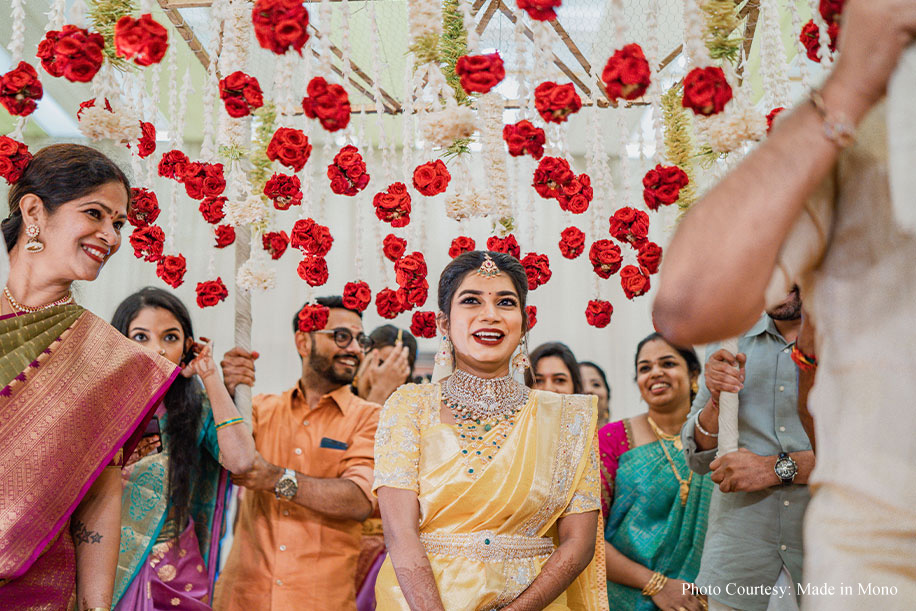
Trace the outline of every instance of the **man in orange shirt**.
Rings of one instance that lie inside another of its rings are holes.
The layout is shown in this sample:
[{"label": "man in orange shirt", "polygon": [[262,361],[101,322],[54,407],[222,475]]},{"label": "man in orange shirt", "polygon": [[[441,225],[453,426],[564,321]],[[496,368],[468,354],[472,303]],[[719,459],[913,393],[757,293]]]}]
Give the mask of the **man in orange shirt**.
[{"label": "man in orange shirt", "polygon": [[[374,465],[373,452],[380,407],[352,395],[350,387],[365,350],[371,348],[371,340],[363,333],[360,313],[345,308],[341,297],[318,298],[317,302],[330,310],[324,331],[299,332],[298,315],[293,320],[296,348],[302,359],[302,374],[297,386],[279,395],[257,395],[253,401],[253,430],[258,453],[253,470],[232,478],[235,483],[244,487],[232,549],[216,587],[213,607],[220,611],[280,611],[300,609],[337,611],[356,608],[354,580],[363,520],[370,516],[376,504],[371,491]],[[236,348],[226,354],[222,363],[225,382],[231,394],[239,383],[253,385],[255,355]]]}]

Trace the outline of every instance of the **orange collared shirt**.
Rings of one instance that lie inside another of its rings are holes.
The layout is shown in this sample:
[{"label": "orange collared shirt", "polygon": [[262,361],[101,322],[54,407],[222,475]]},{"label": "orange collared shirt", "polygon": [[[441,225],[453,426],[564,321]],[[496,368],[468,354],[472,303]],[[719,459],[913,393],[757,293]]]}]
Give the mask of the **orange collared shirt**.
[{"label": "orange collared shirt", "polygon": [[[354,579],[363,525],[358,521],[328,518],[291,501],[277,499],[272,491],[244,490],[239,506],[239,514],[231,551],[215,590],[214,609],[221,611],[281,611],[302,609],[335,611],[355,609]],[[298,386],[279,395],[259,395],[253,399],[253,425],[256,448],[268,462],[317,478],[345,478],[355,482],[374,506],[376,498],[371,493],[374,465],[373,451],[380,407],[354,396],[346,385],[322,397],[314,410],[310,409]]]}]

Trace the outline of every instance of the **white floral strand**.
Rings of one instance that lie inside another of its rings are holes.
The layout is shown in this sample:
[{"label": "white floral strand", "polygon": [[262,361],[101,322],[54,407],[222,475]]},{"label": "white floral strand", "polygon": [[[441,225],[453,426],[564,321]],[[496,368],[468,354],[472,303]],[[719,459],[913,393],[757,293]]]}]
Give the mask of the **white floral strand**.
[{"label": "white floral strand", "polygon": [[803,88],[807,91],[811,89],[811,79],[807,63],[806,49],[800,38],[800,34],[803,27],[798,9],[794,1],[787,2],[791,16],[793,32],[793,38],[796,46],[797,56],[796,64],[797,63]]},{"label": "white floral strand", "polygon": [[735,98],[721,112],[714,116],[706,118],[698,118],[698,122],[702,124],[703,131],[709,144],[713,150],[719,153],[728,153],[739,151],[748,141],[759,141],[766,135],[766,117],[749,103],[744,86],[737,89]]},{"label": "white floral strand", "polygon": [[809,4],[812,14],[812,18],[819,31],[819,45],[818,56],[821,60],[821,64],[828,69],[833,62],[833,54],[829,49],[830,42],[829,29],[827,24],[820,12],[819,7],[819,0],[809,0]]},{"label": "white floral strand", "polygon": [[61,30],[65,22],[65,16],[67,0],[54,0],[48,13],[49,21],[44,31]]},{"label": "white floral strand", "polygon": [[375,6],[378,0],[369,1],[370,40],[372,59],[372,79],[373,83],[372,90],[376,117],[375,117],[378,140],[377,149],[382,157],[383,180],[386,185],[392,182],[392,155],[386,138],[384,120],[383,122],[384,108],[380,85],[380,81],[382,73],[381,58],[380,37]]},{"label": "white floral strand", "polygon": [[69,18],[69,23],[82,28],[86,28],[85,14],[86,4],[81,0],[76,0],[71,7]]},{"label": "white floral strand", "polygon": [[699,5],[700,0],[684,0],[684,50],[687,61],[687,70],[696,67],[705,67],[713,64],[708,50],[703,40],[704,34],[704,22]]},{"label": "white floral strand", "polygon": [[[158,120],[160,91],[159,93],[159,86],[162,67],[161,62],[152,66],[150,77],[149,94],[147,98],[147,111],[148,120],[156,126],[157,130],[162,127]],[[157,164],[156,159],[161,156],[162,150],[155,154],[147,158],[147,184],[151,186],[154,184],[157,174]]]},{"label": "white floral strand", "polygon": [[787,62],[780,29],[778,5],[775,0],[761,0],[760,10],[762,18],[758,25],[758,33],[763,28],[762,34],[761,59],[761,73],[764,84],[764,91],[769,94],[770,108],[785,107],[789,104],[789,85],[787,71]]},{"label": "white floral strand", "polygon": [[209,59],[205,79],[206,83],[202,99],[203,116],[201,156],[204,161],[213,162],[217,155],[215,143],[215,111],[218,88],[218,54],[220,46],[220,33],[223,29],[226,13],[223,0],[215,0],[211,6],[211,15],[207,51]]},{"label": "white floral strand", "polygon": [[467,50],[468,54],[475,54],[479,52],[480,41],[480,37],[477,31],[477,24],[472,14],[469,0],[457,0],[462,14],[463,24],[467,34]]},{"label": "white floral strand", "polygon": [[491,203],[490,214],[500,217],[509,217],[512,213],[512,209],[509,194],[509,177],[507,171],[505,147],[501,135],[503,123],[503,98],[494,92],[480,96],[478,103],[483,122],[482,139],[482,156],[488,185],[487,193]]},{"label": "white floral strand", "polygon": [[646,23],[648,32],[646,53],[651,72],[651,80],[647,94],[652,110],[652,117],[655,146],[654,163],[660,163],[664,155],[664,138],[663,115],[661,104],[662,89],[658,69],[661,60],[658,33],[659,24],[657,19],[661,9],[660,0],[650,0]]},{"label": "white floral strand", "polygon": [[319,21],[322,29],[321,36],[320,61],[322,76],[328,80],[332,74],[332,53],[331,49],[332,45],[330,34],[332,30],[332,17],[330,0],[321,0],[319,7]]},{"label": "white floral strand", "polygon": [[423,37],[431,34],[437,36],[441,35],[442,31],[442,19],[441,2],[437,1],[423,0],[408,0],[407,4],[409,33],[411,40],[414,42]]},{"label": "white floral strand", "polygon": [[8,47],[10,54],[10,63],[13,68],[23,59],[23,54],[25,39],[25,12],[23,4],[23,0],[11,0],[11,8],[10,17],[12,24],[11,38]]},{"label": "white floral strand", "polygon": [[266,262],[262,257],[257,255],[258,252],[263,252],[263,250],[258,248],[252,248],[252,253],[250,257],[238,270],[236,280],[236,286],[240,289],[249,293],[255,290],[266,291],[274,289],[277,284],[277,278],[276,273]]}]

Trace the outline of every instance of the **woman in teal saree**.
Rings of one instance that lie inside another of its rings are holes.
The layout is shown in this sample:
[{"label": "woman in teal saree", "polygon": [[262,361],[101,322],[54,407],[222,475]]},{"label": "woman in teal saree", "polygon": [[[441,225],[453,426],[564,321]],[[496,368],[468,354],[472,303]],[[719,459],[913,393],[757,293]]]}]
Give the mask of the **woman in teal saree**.
[{"label": "woman in teal saree", "polygon": [[683,456],[678,432],[690,409],[692,391],[700,371],[700,364],[694,351],[674,348],[656,333],[639,343],[636,358],[636,379],[642,397],[649,406],[648,413],[604,425],[599,432],[599,451],[601,459],[602,501],[605,524],[605,555],[609,609],[641,611],[679,609],[700,611],[706,608],[706,600],[690,592],[689,586],[698,573],[705,535],[712,484],[707,476],[697,476],[690,471]]}]

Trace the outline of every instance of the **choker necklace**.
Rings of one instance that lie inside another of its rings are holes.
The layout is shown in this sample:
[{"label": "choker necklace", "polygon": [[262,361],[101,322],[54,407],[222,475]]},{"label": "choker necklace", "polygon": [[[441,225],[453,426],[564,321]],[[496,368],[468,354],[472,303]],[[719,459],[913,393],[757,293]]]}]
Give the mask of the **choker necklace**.
[{"label": "choker necklace", "polygon": [[507,419],[528,401],[529,389],[516,381],[510,376],[488,379],[478,377],[457,368],[442,386],[442,396],[457,419],[489,421]]},{"label": "choker necklace", "polygon": [[72,294],[69,290],[64,297],[49,303],[39,306],[34,307],[21,304],[16,301],[7,287],[4,287],[3,292],[10,305],[16,313],[34,313],[57,306],[70,304],[74,302]]}]

